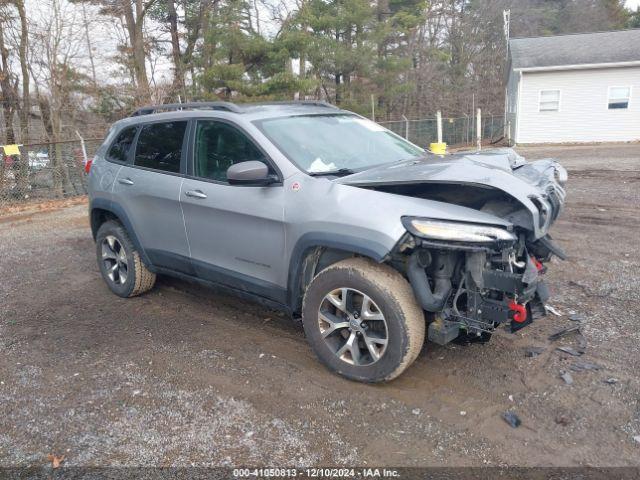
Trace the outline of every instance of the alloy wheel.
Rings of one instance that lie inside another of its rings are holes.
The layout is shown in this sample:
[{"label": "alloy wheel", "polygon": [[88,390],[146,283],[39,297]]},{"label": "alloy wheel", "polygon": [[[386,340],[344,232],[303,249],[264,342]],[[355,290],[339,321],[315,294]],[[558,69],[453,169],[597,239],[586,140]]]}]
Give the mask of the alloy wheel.
[{"label": "alloy wheel", "polygon": [[339,288],[328,293],[321,302],[318,314],[319,327],[323,339],[334,354],[344,362],[357,366],[364,366],[373,364],[380,360],[385,353],[388,342],[388,333],[387,324],[382,312],[371,298],[358,290],[347,288]]},{"label": "alloy wheel", "polygon": [[115,284],[123,284],[126,282],[128,275],[128,263],[125,249],[119,240],[114,235],[107,235],[103,241],[101,246],[103,267],[105,270],[107,277]]}]

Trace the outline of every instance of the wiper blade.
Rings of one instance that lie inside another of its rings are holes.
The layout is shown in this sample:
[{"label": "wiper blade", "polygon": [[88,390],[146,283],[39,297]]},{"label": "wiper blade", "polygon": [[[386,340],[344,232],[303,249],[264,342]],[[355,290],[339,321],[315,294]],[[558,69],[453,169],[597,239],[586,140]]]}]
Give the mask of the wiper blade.
[{"label": "wiper blade", "polygon": [[310,172],[309,175],[314,177],[321,176],[337,176],[350,175],[356,173],[355,171],[348,168],[340,168],[340,169],[328,171],[318,172]]}]

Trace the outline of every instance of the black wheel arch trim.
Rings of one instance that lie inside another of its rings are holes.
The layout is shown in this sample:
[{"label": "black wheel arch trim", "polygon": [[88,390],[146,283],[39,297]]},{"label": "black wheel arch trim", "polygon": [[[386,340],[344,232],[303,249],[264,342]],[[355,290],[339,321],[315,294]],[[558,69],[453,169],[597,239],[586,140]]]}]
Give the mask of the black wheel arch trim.
[{"label": "black wheel arch trim", "polygon": [[99,227],[94,225],[93,216],[93,212],[97,209],[109,212],[115,216],[123,225],[146,267],[151,271],[156,273],[156,269],[150,260],[138,238],[132,224],[129,219],[124,209],[119,203],[105,199],[99,198],[91,200],[90,204],[90,217],[92,233],[94,240],[96,239],[97,231]]},{"label": "black wheel arch trim", "polygon": [[296,314],[301,311],[302,299],[301,290],[305,265],[304,259],[314,250],[318,248],[329,248],[363,256],[371,259],[381,264],[387,257],[390,252],[388,248],[381,244],[372,240],[364,238],[323,232],[308,232],[300,237],[293,248],[290,262],[287,287],[288,293],[288,303],[292,312]]}]

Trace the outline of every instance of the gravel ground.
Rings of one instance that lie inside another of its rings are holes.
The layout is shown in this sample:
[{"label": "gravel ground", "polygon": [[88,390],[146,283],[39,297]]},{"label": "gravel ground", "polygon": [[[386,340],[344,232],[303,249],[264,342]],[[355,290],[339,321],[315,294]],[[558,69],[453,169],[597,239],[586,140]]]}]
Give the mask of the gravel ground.
[{"label": "gravel ground", "polygon": [[[310,465],[477,466],[491,465],[606,466],[640,465],[640,443],[639,372],[640,366],[640,261],[636,252],[640,230],[640,144],[599,147],[552,147],[520,149],[527,158],[557,157],[570,169],[568,205],[553,234],[570,255],[569,261],[551,263],[548,275],[553,305],[562,315],[550,315],[513,336],[500,330],[486,346],[427,345],[414,365],[397,380],[385,385],[366,386],[333,376],[318,363],[306,343],[301,327],[275,312],[177,280],[162,278],[149,294],[126,300],[112,295],[99,277],[84,204],[42,213],[23,212],[0,220],[0,466],[45,465],[49,454],[64,455],[66,466]],[[582,317],[582,338],[574,333],[552,343],[548,334],[576,323],[568,317],[573,313]],[[586,341],[586,354],[577,357],[555,350],[559,346],[576,347]],[[500,418],[505,411],[516,412],[523,424],[513,429]],[[528,347],[542,347],[542,353],[532,358],[524,355]],[[580,368],[586,362],[597,365],[598,370]],[[559,377],[570,371],[571,386]]]}]

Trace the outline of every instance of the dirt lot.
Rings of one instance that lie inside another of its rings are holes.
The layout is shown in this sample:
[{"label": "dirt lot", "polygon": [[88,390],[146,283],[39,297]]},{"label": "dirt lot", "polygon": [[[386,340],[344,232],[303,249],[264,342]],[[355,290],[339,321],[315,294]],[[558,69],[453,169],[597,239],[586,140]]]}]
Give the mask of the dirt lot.
[{"label": "dirt lot", "polygon": [[[554,147],[521,149],[528,158],[559,157],[570,170],[569,197],[566,210],[553,233],[570,255],[568,262],[552,262],[548,276],[553,295],[551,303],[563,316],[549,316],[514,336],[500,330],[487,345],[439,347],[428,343],[415,365],[391,384],[371,386],[349,382],[329,373],[315,359],[299,326],[275,312],[180,281],[161,277],[154,291],[128,301],[110,294],[98,272],[84,204],[51,212],[21,213],[0,221],[0,465],[45,465],[48,454],[65,455],[65,465],[230,465],[234,464],[305,465],[521,465],[640,465],[640,456],[640,382],[640,262],[637,251],[640,234],[640,144],[600,147]],[[579,347],[580,336],[572,334],[554,342],[547,340],[551,332],[576,323],[568,318],[571,311],[581,316],[586,353],[577,358],[556,350],[558,346]],[[507,409],[517,413],[523,424],[514,430],[500,418]],[[599,365],[599,370],[572,371],[581,361]],[[525,357],[526,347],[544,347],[539,356]],[[562,370],[571,372],[574,384],[568,385],[559,377]]]}]

